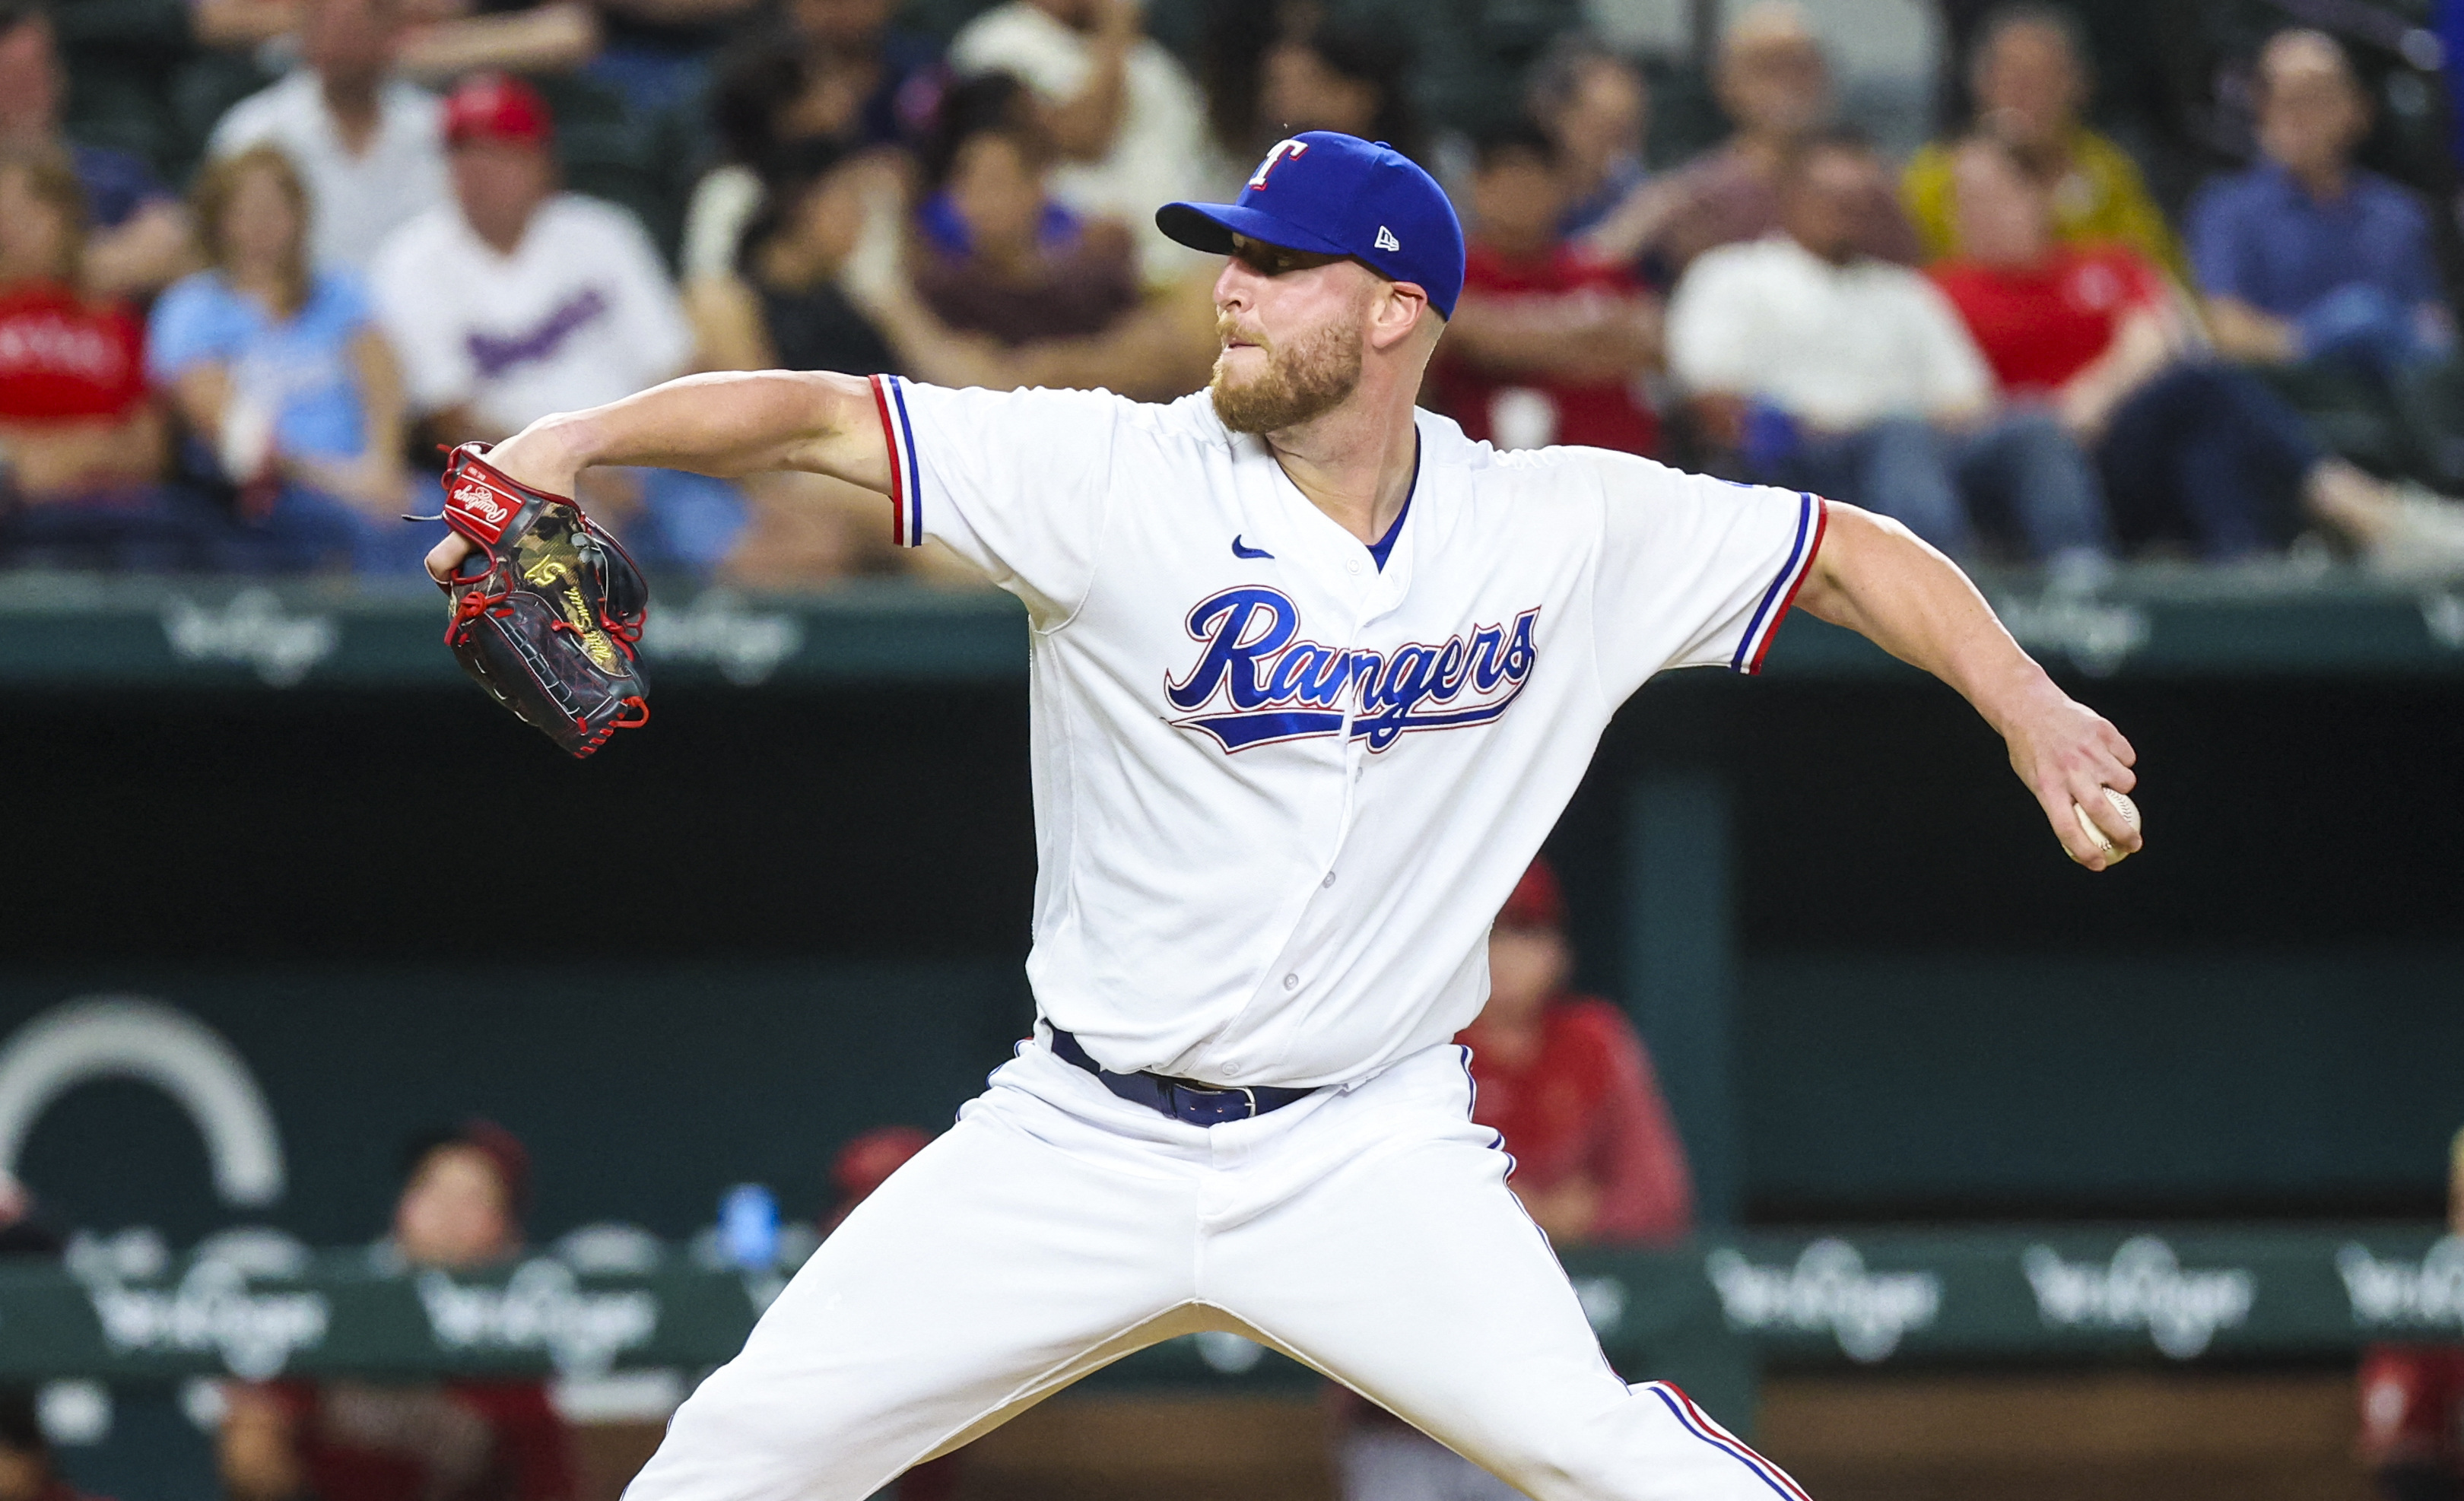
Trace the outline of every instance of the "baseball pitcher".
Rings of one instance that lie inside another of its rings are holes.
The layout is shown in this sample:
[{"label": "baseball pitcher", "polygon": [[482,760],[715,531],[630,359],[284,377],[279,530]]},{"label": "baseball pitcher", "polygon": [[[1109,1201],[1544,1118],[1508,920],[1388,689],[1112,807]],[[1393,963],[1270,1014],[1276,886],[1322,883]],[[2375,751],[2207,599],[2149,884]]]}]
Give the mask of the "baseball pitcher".
[{"label": "baseball pitcher", "polygon": [[[1320,131],[1276,144],[1233,205],[1165,205],[1160,229],[1226,261],[1215,288],[1221,352],[1208,389],[1160,407],[1082,389],[989,392],[803,371],[698,376],[534,425],[488,454],[510,484],[561,497],[591,465],[660,465],[728,476],[781,468],[831,475],[887,495],[898,541],[941,541],[1025,603],[1031,621],[1032,767],[1039,860],[1030,974],[1040,1020],[956,1124],[847,1219],[767,1312],[740,1355],[699,1386],[627,1494],[634,1501],[855,1501],[1126,1353],[1191,1331],[1237,1331],[1353,1387],[1541,1501],[1803,1501],[1796,1485],[1662,1381],[1630,1385],[1610,1369],[1549,1246],[1506,1185],[1508,1156],[1471,1119],[1464,1051],[1449,1041],[1483,1006],[1487,926],[1573,791],[1613,712],[1658,671],[1710,664],[1751,673],[1792,606],[1857,630],[1958,689],[2007,740],[2012,764],[2073,858],[2096,871],[2140,847],[2137,830],[2079,821],[2134,784],[2132,747],[2020,651],[1961,571],[1894,522],[1808,495],[1734,485],[1596,449],[1499,453],[1414,403],[1463,279],[1463,232],[1439,185],[1389,147]],[[429,560],[448,578],[473,544],[453,536]]]}]

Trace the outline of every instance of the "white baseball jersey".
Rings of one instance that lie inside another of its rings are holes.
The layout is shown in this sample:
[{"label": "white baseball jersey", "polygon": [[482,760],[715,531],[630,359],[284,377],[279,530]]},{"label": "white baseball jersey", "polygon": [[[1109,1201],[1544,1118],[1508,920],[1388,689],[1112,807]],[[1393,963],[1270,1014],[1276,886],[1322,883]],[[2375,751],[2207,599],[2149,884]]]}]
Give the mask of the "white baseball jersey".
[{"label": "white baseball jersey", "polygon": [[1537,1501],[1805,1501],[1805,1492],[1664,1381],[1630,1385],[1607,1363],[1565,1272],[1511,1191],[1499,1134],[1474,1122],[1466,1048],[1442,1045],[1483,1004],[1489,921],[1570,797],[1615,706],[1661,666],[1720,663],[1751,672],[1819,543],[1824,510],[1815,498],[1687,476],[1638,458],[1579,448],[1501,454],[1425,413],[1410,502],[1379,548],[1363,545],[1309,502],[1257,438],[1226,433],[1203,393],[1159,408],[1095,392],[941,390],[877,376],[900,540],[942,539],[1027,603],[1032,624],[1033,770],[1041,861],[1031,972],[1042,1012],[1105,1064],[1227,1084],[1331,1085],[1265,1114],[1201,1126],[1121,1098],[1044,1046],[1023,1043],[956,1123],[847,1217],[769,1307],[743,1350],[683,1404],[627,1501],[857,1501],[1127,1352],[1190,1332],[1231,1333],[1267,1344],[1365,1395]]},{"label": "white baseball jersey", "polygon": [[1754,672],[1819,542],[1824,509],[1815,497],[1685,475],[1638,457],[1578,447],[1502,453],[1421,411],[1414,490],[1381,557],[1319,510],[1290,482],[1261,438],[1227,432],[1203,391],[1163,407],[1092,391],[950,391],[883,375],[874,389],[892,452],[898,540],[940,539],[1028,606],[1032,630],[1032,770],[1040,861],[1029,974],[1042,1013],[1107,1067],[1242,1086],[1348,1084],[1455,1034],[1486,999],[1485,938],[1493,916],[1573,794],[1616,707],[1661,668],[1715,664]]}]

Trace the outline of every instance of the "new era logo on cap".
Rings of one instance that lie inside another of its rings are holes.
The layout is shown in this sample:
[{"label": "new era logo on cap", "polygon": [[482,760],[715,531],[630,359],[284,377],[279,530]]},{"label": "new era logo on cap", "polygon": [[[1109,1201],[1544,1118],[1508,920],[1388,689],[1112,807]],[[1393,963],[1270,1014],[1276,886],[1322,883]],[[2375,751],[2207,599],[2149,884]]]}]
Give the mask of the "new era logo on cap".
[{"label": "new era logo on cap", "polygon": [[1156,226],[1177,241],[1212,254],[1230,254],[1237,235],[1281,248],[1354,259],[1385,276],[1420,287],[1439,315],[1451,317],[1463,284],[1464,256],[1462,228],[1444,192],[1427,172],[1390,146],[1335,132],[1310,131],[1279,143],[1266,153],[1235,204],[1172,203],[1156,210]]}]

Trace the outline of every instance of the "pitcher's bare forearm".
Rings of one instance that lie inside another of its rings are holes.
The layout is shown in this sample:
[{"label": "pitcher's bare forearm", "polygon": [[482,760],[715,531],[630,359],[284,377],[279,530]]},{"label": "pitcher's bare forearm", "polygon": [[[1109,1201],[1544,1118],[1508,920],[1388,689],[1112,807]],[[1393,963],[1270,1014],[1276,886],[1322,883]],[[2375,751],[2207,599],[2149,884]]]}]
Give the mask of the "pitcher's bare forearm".
[{"label": "pitcher's bare forearm", "polygon": [[2018,705],[2055,688],[2040,667],[2021,650],[1962,570],[1898,522],[1839,502],[1829,502],[1822,544],[1796,604],[1818,618],[1863,634],[1892,654],[1935,675],[1962,693],[1998,731]]},{"label": "pitcher's bare forearm", "polygon": [[[2007,741],[2013,769],[2036,797],[2057,835],[2079,863],[2101,871],[2110,860],[2078,825],[2071,805],[2102,807],[2101,786],[2127,793],[2135,784],[2135,751],[2112,724],[2069,697],[2015,642],[1971,582],[1953,563],[1894,520],[1833,502],[1821,545],[1796,603],[1811,614],[1863,634],[1895,656],[1927,672],[1960,692]],[[2142,848],[2135,829],[2113,843],[2123,854]]]},{"label": "pitcher's bare forearm", "polygon": [[[889,451],[871,385],[866,378],[822,372],[720,372],[684,377],[599,408],[542,418],[492,449],[489,462],[518,483],[555,495],[574,496],[579,475],[596,466],[646,466],[676,469],[727,477],[785,469],[821,474],[886,494],[891,485]],[[473,549],[461,535],[451,533],[427,556],[428,570],[442,583]]]},{"label": "pitcher's bare forearm", "polygon": [[715,373],[683,377],[599,408],[543,418],[503,444],[491,459],[519,480],[566,493],[553,478],[597,466],[652,466],[731,477],[780,469],[819,473],[887,494],[891,484],[888,450],[870,384],[866,378],[820,372],[767,371]]}]

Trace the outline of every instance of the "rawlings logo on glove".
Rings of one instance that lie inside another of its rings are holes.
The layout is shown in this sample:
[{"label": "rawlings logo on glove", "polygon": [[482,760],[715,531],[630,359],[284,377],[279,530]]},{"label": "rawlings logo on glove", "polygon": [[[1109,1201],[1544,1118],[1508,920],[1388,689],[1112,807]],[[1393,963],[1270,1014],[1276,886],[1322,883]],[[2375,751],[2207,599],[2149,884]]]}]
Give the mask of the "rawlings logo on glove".
[{"label": "rawlings logo on glove", "polygon": [[636,651],[649,603],[647,585],[627,554],[567,498],[522,487],[485,460],[490,445],[470,442],[453,451],[444,479],[447,500],[442,519],[478,547],[470,560],[485,561],[481,572],[459,571],[443,585],[453,606],[445,640],[468,673],[500,703],[578,758],[592,754],[615,730],[648,723],[647,685]]},{"label": "rawlings logo on glove", "polygon": [[447,519],[469,523],[468,530],[482,532],[490,542],[495,541],[504,523],[513,515],[513,508],[485,483],[473,481],[453,486],[448,498]]}]

